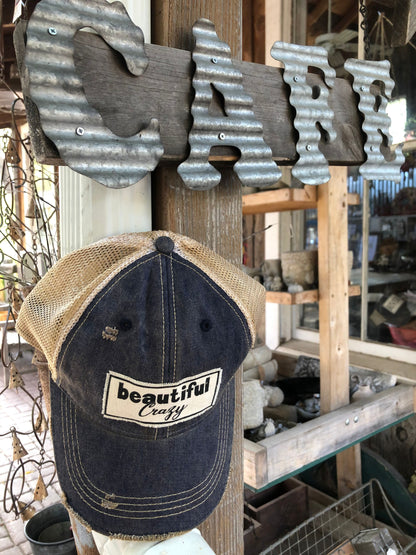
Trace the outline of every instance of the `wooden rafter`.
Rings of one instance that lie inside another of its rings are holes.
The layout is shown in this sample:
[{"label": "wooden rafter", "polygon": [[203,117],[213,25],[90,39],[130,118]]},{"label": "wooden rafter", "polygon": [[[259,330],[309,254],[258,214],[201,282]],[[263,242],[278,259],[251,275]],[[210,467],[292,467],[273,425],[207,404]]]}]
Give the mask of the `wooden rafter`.
[{"label": "wooden rafter", "polygon": [[393,20],[393,27],[392,46],[401,46],[408,43],[416,32],[416,0],[402,0],[401,2],[397,2],[395,8]]}]

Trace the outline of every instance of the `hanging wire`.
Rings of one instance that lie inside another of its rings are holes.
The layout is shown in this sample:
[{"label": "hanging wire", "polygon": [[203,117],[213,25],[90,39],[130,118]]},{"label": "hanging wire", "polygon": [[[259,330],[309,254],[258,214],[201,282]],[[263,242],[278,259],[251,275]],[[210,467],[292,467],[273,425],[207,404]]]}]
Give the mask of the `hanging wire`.
[{"label": "hanging wire", "polygon": [[[54,461],[46,457],[45,443],[47,439],[48,421],[43,406],[44,402],[40,382],[38,382],[38,393],[33,395],[18,372],[18,359],[22,357],[22,347],[19,335],[14,333],[13,343],[10,339],[9,328],[13,329],[21,305],[24,299],[41,277],[57,260],[56,218],[57,212],[54,202],[56,197],[56,174],[36,164],[28,136],[22,136],[21,129],[16,123],[15,110],[20,99],[16,98],[12,105],[11,118],[11,130],[4,130],[0,138],[0,149],[3,161],[0,183],[0,288],[1,302],[6,309],[6,319],[1,324],[3,330],[0,346],[0,359],[4,367],[10,371],[11,380],[0,392],[0,397],[18,395],[20,403],[24,397],[32,407],[30,420],[26,423],[19,412],[15,412],[16,424],[5,429],[0,426],[0,435],[2,439],[2,453],[9,467],[2,497],[4,511],[26,520],[35,512],[35,503],[43,498],[56,473]],[[40,495],[37,487],[33,488],[31,481],[36,475],[42,487]],[[3,445],[10,438],[10,450],[8,458]],[[42,473],[50,475],[50,467],[54,467],[51,476],[45,483]],[[29,490],[34,490],[34,495],[30,496]],[[27,442],[27,451],[23,445]]]},{"label": "hanging wire", "polygon": [[332,0],[328,0],[328,13],[327,30],[328,34],[331,33],[332,29]]},{"label": "hanging wire", "polygon": [[361,29],[363,30],[364,50],[364,59],[368,59],[370,52],[370,39],[369,34],[368,15],[368,11],[365,0],[360,0],[359,6],[359,10],[362,17],[360,24]]}]

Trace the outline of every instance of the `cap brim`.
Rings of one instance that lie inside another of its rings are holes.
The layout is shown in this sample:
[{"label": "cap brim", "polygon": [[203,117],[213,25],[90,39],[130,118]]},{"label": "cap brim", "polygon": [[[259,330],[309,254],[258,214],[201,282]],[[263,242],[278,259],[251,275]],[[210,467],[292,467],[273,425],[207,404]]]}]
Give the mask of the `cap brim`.
[{"label": "cap brim", "polygon": [[51,379],[51,419],[54,450],[59,479],[68,506],[86,524],[94,530],[106,535],[128,539],[164,537],[190,530],[205,520],[218,504],[224,492],[228,479],[232,446],[234,405],[234,379],[230,379],[215,407],[207,413],[197,426],[171,438],[159,438],[155,441],[112,433],[85,417],[68,396]]}]

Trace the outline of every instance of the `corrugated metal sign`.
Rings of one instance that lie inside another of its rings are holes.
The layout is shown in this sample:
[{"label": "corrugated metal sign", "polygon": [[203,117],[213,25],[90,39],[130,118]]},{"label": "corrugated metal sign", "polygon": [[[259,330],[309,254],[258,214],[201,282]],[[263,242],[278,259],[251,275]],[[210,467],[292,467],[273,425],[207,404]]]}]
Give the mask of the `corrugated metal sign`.
[{"label": "corrugated metal sign", "polygon": [[328,103],[329,91],[326,86],[318,87],[311,87],[307,82],[308,67],[312,66],[322,70],[326,84],[330,87],[334,86],[336,73],[334,69],[329,66],[327,51],[321,47],[313,47],[286,43],[277,40],[270,51],[273,58],[284,63],[283,79],[290,88],[290,103],[296,111],[294,126],[300,135],[296,147],[299,158],[292,170],[292,175],[305,184],[316,185],[327,182],[330,177],[327,160],[319,149],[319,142],[321,138],[321,132],[318,123],[326,133],[330,141],[336,139],[336,133],[332,124],[334,114]]},{"label": "corrugated metal sign", "polygon": [[[243,185],[262,188],[276,183],[281,178],[281,171],[272,159],[272,151],[263,138],[263,128],[261,122],[257,120],[253,111],[253,100],[244,90],[242,82],[242,73],[232,64],[230,48],[227,44],[219,40],[212,22],[206,19],[200,19],[193,26],[195,46],[191,55],[196,66],[192,84],[196,94],[191,109],[193,124],[188,140],[191,148],[189,158],[178,167],[178,171],[187,187],[198,190],[208,190],[220,183],[221,175],[208,161],[211,147],[228,145],[239,148],[241,154],[240,159],[234,164],[234,169]],[[209,111],[215,90],[223,100],[223,108],[226,115],[214,115]]]},{"label": "corrugated metal sign", "polygon": [[61,157],[72,169],[109,187],[120,188],[134,184],[155,168],[163,153],[158,121],[152,118],[148,127],[131,137],[119,137],[106,127],[100,114],[88,104],[81,82],[74,65],[74,36],[79,29],[90,26],[113,48],[122,54],[131,73],[139,77],[149,64],[144,51],[144,38],[141,29],[133,24],[121,2],[108,3],[104,0],[43,0],[37,6],[28,24],[25,63],[26,69],[29,73],[30,96],[38,108],[43,131],[55,143]]},{"label": "corrugated metal sign", "polygon": [[[347,59],[343,67],[353,75],[353,89],[359,96],[360,100],[358,106],[359,111],[363,114],[364,120],[362,124],[362,128],[368,138],[363,146],[368,159],[361,165],[359,170],[364,179],[380,179],[396,181],[400,181],[400,168],[405,160],[400,148],[397,148],[393,161],[389,155],[387,161],[381,150],[381,144],[391,145],[392,141],[389,131],[391,121],[386,111],[387,101],[391,96],[394,86],[394,82],[390,77],[390,64],[389,60],[376,61],[352,59]],[[375,82],[384,84],[384,94],[372,92],[371,87]]]}]

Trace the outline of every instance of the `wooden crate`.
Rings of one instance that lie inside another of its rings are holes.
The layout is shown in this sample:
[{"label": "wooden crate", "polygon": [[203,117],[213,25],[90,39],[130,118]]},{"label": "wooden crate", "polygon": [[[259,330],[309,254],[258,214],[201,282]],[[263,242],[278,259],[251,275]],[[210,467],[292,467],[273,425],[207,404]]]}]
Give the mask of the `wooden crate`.
[{"label": "wooden crate", "polygon": [[261,492],[254,493],[246,488],[245,495],[246,501],[244,510],[245,514],[244,547],[244,555],[255,555],[308,518],[309,513],[308,500],[308,489],[306,485],[295,479],[289,479]]}]

